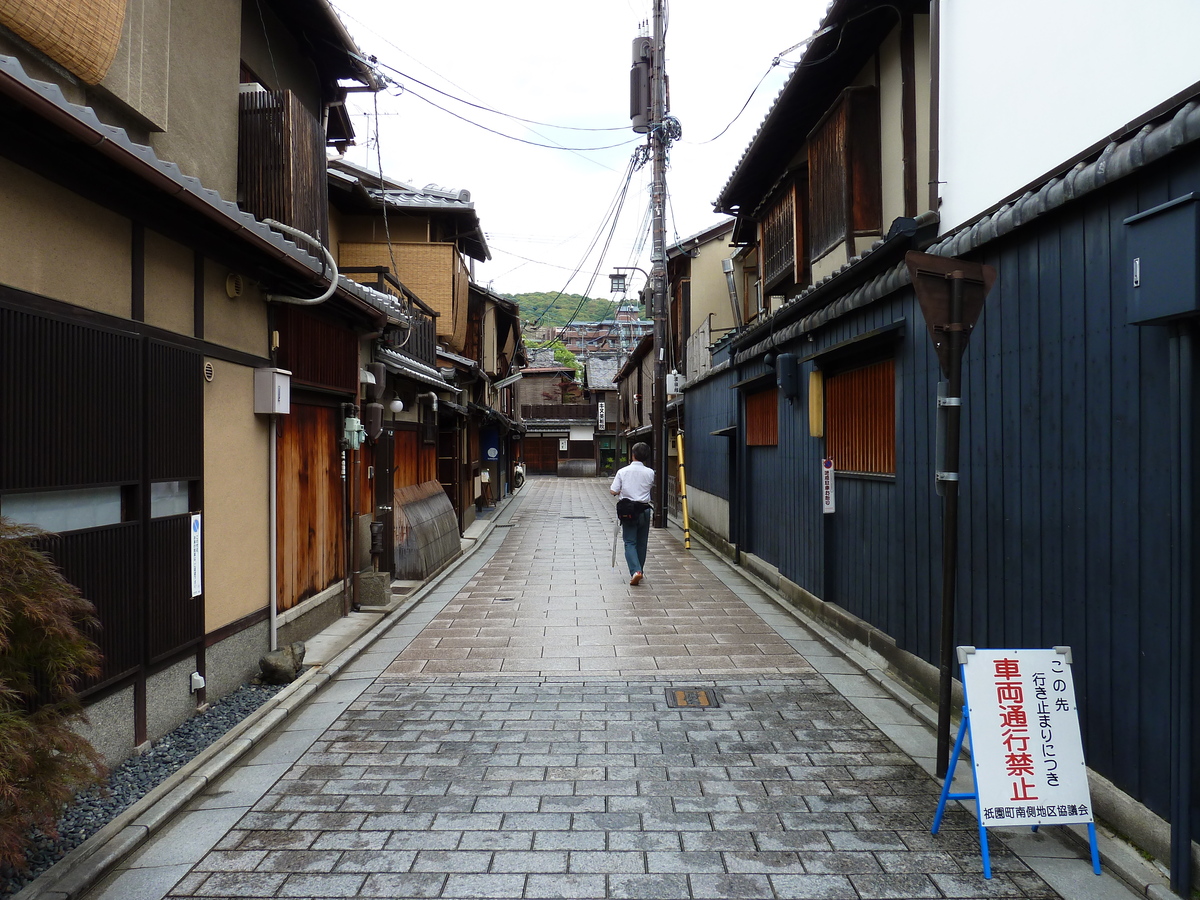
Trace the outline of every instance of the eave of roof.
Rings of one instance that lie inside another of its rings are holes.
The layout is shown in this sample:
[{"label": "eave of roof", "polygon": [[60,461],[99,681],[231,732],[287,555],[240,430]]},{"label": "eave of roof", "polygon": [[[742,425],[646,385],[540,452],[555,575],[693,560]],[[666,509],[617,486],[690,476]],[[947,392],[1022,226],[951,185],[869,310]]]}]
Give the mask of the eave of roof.
[{"label": "eave of roof", "polygon": [[895,16],[902,9],[916,11],[928,8],[929,0],[898,0],[893,4],[868,5],[875,0],[832,0],[814,35],[831,26],[834,30],[813,39],[789,77],[713,205],[717,213],[748,214],[747,203],[758,203],[774,181],[785,172],[792,156],[811,130],[878,47],[879,43],[896,24]]},{"label": "eave of roof", "polygon": [[[927,247],[925,252],[946,257],[961,257],[1055,210],[1149,166],[1185,146],[1200,142],[1200,100],[1188,100],[1164,120],[1143,126],[1135,133],[1110,142],[1097,154],[1055,174],[1021,196]],[[774,329],[769,322],[734,339],[734,363],[741,364],[886,296],[912,282],[906,266],[902,261],[849,290],[840,290],[838,279],[850,273],[852,263],[802,293],[774,316],[792,310],[790,315]]]},{"label": "eave of roof", "polygon": [[311,54],[311,58],[328,81],[346,80],[358,81],[375,91],[381,90],[381,85],[363,54],[328,0],[266,0],[274,7],[281,22]]},{"label": "eave of roof", "polygon": [[480,261],[490,260],[491,256],[469,190],[448,190],[431,185],[421,188],[391,180],[342,158],[330,159],[327,166],[330,188],[341,188],[341,194],[331,194],[331,201],[348,212],[371,212],[385,207],[403,212],[435,212],[451,216],[464,226],[454,240],[466,254]]},{"label": "eave of roof", "polygon": [[732,232],[736,222],[735,218],[725,217],[723,220],[709,227],[690,236],[678,241],[668,249],[667,255],[669,259],[674,259],[704,244],[711,242],[726,232]]},{"label": "eave of roof", "polygon": [[[68,102],[57,85],[30,78],[16,58],[0,56],[0,113],[6,113],[5,103],[30,115],[29,121],[51,129],[60,137],[54,144],[56,151],[77,160],[87,159],[91,169],[101,164],[111,178],[125,179],[112,190],[137,188],[140,195],[152,198],[163,219],[173,221],[177,229],[190,229],[205,233],[214,244],[257,260],[253,275],[286,291],[301,293],[326,284],[325,263],[192,177],[183,174],[175,163],[159,159],[152,148],[133,142],[123,129],[100,122],[93,109]],[[337,297],[377,320],[401,318],[404,309],[386,295],[338,275]],[[37,151],[44,163],[51,142],[43,142]],[[59,172],[66,181],[74,177],[74,172]],[[86,186],[94,193],[101,187],[93,183]]]}]

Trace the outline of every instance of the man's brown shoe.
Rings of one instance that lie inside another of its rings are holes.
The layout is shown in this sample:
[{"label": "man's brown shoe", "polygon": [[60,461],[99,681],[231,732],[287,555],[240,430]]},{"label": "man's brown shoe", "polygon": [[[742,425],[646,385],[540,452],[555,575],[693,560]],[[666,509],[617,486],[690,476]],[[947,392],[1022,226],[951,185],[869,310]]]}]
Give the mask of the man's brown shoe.
[{"label": "man's brown shoe", "polygon": [[643,573],[639,571],[634,573],[630,580],[630,584],[635,586],[639,584],[643,577]]}]

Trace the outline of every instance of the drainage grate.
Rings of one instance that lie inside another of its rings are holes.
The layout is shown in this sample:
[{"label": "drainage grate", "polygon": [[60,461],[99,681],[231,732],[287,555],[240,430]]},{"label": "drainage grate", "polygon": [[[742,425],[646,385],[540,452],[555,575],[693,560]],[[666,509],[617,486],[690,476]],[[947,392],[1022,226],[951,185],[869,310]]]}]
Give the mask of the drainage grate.
[{"label": "drainage grate", "polygon": [[720,704],[720,698],[718,692],[712,688],[669,688],[664,691],[669,708],[696,708],[705,709],[718,708]]},{"label": "drainage grate", "polygon": [[493,602],[511,602],[515,599],[512,597],[497,597],[499,598],[494,598]]},{"label": "drainage grate", "polygon": [[568,519],[573,519],[582,520],[589,519],[589,516],[564,516],[561,518]]}]

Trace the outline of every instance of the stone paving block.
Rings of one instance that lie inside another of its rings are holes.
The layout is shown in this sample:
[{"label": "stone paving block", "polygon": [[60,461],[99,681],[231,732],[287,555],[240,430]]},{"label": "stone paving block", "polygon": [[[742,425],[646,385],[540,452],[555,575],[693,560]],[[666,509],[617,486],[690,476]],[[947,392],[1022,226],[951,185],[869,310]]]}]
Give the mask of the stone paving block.
[{"label": "stone paving block", "polygon": [[608,845],[607,837],[604,831],[580,831],[576,832],[568,831],[553,830],[534,832],[533,850],[604,851]]},{"label": "stone paving block", "polygon": [[571,851],[569,855],[569,869],[570,873],[589,874],[645,873],[645,856],[642,852],[625,851],[609,852]]},{"label": "stone paving block", "polygon": [[[725,898],[725,900],[757,900],[773,896],[771,884],[766,875],[724,874],[693,874],[688,876],[693,897],[701,898]],[[800,893],[792,896],[805,896]]]},{"label": "stone paving block", "polygon": [[1019,884],[1013,881],[1009,874],[993,872],[993,877],[989,879],[982,878],[982,874],[956,874],[934,873],[929,876],[938,889],[947,897],[960,898],[1001,898],[1024,897],[1025,893]]},{"label": "stone paving block", "polygon": [[413,864],[412,871],[429,872],[461,872],[478,873],[487,872],[490,866],[493,854],[487,851],[464,851],[420,850]]},{"label": "stone paving block", "polygon": [[775,874],[767,876],[778,897],[810,898],[814,900],[860,900],[860,895],[847,877],[828,874]]},{"label": "stone paving block", "polygon": [[[526,880],[524,897],[540,900],[597,900],[610,897],[605,875],[562,874],[548,875],[530,874]],[[680,897],[687,896],[681,893]]]},{"label": "stone paving block", "polygon": [[192,891],[195,896],[206,897],[273,897],[288,876],[283,873],[264,873],[233,871],[231,872],[215,872],[208,875],[201,884]]},{"label": "stone paving block", "polygon": [[526,875],[499,875],[495,874],[483,875],[453,874],[447,878],[443,896],[450,898],[486,898],[503,897],[522,897]]},{"label": "stone paving block", "polygon": [[501,851],[494,854],[490,871],[498,873],[527,873],[531,874],[546,873],[566,873],[568,864],[568,851]]},{"label": "stone paving block", "polygon": [[290,874],[279,890],[277,896],[282,897],[308,898],[319,897],[326,898],[357,897],[367,876],[360,874]]},{"label": "stone paving block", "polygon": [[713,851],[681,851],[675,852],[652,851],[645,854],[646,868],[650,873],[723,873],[727,871],[721,853]]},{"label": "stone paving block", "polygon": [[[849,876],[856,889],[864,900],[909,900],[909,898],[934,898],[945,896],[930,877],[922,875],[853,875]],[[950,894],[955,897],[972,896],[986,896],[981,894]]]},{"label": "stone paving block", "polygon": [[311,850],[379,850],[384,847],[391,833],[387,831],[334,831],[321,835],[312,845]]},{"label": "stone paving block", "polygon": [[609,875],[609,898],[642,898],[642,900],[676,900],[690,896],[686,874],[649,874],[645,875]]},{"label": "stone paving block", "polygon": [[463,833],[456,848],[460,850],[528,851],[532,849],[533,843],[533,832],[525,831],[474,831]]},{"label": "stone paving block", "polygon": [[462,836],[455,832],[430,832],[422,830],[408,832],[404,831],[388,832],[389,836],[384,846],[386,850],[452,850],[458,846]]},{"label": "stone paving block", "polygon": [[444,874],[404,873],[384,873],[370,875],[365,879],[359,889],[358,896],[376,898],[431,898],[440,896],[448,877]]}]

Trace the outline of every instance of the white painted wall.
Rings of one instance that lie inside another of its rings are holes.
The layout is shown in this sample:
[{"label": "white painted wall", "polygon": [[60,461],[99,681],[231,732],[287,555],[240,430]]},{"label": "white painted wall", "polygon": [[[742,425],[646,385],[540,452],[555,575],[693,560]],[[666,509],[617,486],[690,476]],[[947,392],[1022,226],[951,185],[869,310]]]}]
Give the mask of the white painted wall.
[{"label": "white painted wall", "polygon": [[941,21],[940,174],[944,232],[975,216],[1184,89],[1200,81],[1200,55],[1196,51],[1196,37],[1200,32],[1200,1],[1185,0],[940,0]]}]

